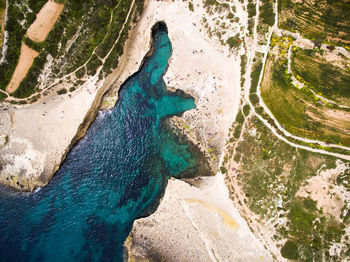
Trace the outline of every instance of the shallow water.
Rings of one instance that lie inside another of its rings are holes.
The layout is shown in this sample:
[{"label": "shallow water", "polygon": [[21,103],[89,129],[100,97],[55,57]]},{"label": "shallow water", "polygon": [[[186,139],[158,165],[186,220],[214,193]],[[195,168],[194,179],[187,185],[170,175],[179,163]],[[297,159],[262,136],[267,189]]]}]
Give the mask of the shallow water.
[{"label": "shallow water", "polygon": [[152,56],[148,57],[139,72],[126,81],[121,89],[119,101],[112,110],[99,113],[86,135],[70,152],[59,170],[48,185],[34,194],[12,194],[0,192],[0,261],[121,261],[124,241],[131,229],[134,220],[153,211],[163,193],[170,176],[180,176],[187,170],[196,166],[196,160],[188,145],[180,143],[164,122],[167,117],[195,108],[194,99],[167,92],[162,77],[165,73],[172,50],[166,27],[163,23],[153,32],[154,48]]}]

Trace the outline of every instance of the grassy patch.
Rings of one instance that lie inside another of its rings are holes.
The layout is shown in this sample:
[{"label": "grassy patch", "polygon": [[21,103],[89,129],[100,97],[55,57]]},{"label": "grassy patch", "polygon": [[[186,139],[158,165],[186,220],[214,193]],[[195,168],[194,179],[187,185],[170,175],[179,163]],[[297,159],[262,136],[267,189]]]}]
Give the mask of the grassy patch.
[{"label": "grassy patch", "polygon": [[250,18],[256,15],[256,4],[254,4],[252,0],[249,0],[248,3],[247,7],[248,11],[248,17]]},{"label": "grassy patch", "polygon": [[294,75],[299,76],[317,93],[322,96],[340,103],[345,103],[346,105],[350,105],[350,72],[337,66],[328,63],[316,54],[306,50],[299,49],[294,53],[293,57],[292,64],[291,64]]},{"label": "grassy patch", "polygon": [[330,108],[326,105],[320,104],[315,97],[307,88],[299,89],[295,88],[291,83],[289,76],[286,72],[286,63],[278,63],[272,55],[267,60],[263,79],[261,86],[261,95],[265,103],[269,108],[279,123],[288,131],[299,136],[315,139],[337,144],[350,145],[350,137],[345,133],[347,132],[350,118],[346,117],[349,113],[338,109]]}]

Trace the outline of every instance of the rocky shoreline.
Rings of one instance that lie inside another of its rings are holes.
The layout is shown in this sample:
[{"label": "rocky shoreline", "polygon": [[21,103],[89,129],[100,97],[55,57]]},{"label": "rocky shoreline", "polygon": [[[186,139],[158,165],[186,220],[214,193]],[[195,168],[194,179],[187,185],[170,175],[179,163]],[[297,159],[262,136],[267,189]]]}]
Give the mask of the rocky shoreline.
[{"label": "rocky shoreline", "polygon": [[[124,81],[138,70],[138,65],[130,63],[129,58],[132,54],[131,44],[134,40],[137,23],[129,31],[129,36],[124,45],[124,51],[115,70],[102,83],[95,77],[91,78],[73,93],[64,95],[52,94],[30,105],[16,106],[6,103],[2,104],[0,110],[0,133],[1,137],[0,152],[0,185],[18,190],[32,192],[38,187],[45,186],[52,178],[63,162],[71,148],[84,136],[90,125],[94,120],[99,110],[104,109],[109,92],[114,92],[114,101],[117,101],[117,92]],[[26,125],[27,119],[31,119],[37,124]],[[139,58],[133,55],[135,60],[140,61],[144,57],[140,54]],[[55,89],[66,88],[63,83]],[[56,129],[56,125],[61,127],[62,132]]]}]

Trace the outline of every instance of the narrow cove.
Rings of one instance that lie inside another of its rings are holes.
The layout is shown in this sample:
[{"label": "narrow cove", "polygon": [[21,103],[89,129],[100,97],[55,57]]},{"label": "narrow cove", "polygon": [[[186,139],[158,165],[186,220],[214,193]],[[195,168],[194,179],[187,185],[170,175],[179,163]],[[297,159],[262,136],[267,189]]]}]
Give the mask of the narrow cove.
[{"label": "narrow cove", "polygon": [[181,142],[168,127],[166,119],[174,115],[178,115],[196,107],[193,98],[175,93],[168,92],[163,79],[172,50],[165,23],[159,23],[152,29],[153,51],[144,61],[140,70],[123,84],[119,93],[119,99],[115,107],[109,111],[100,112],[83,139],[72,148],[59,170],[48,185],[34,194],[11,194],[0,191],[0,261],[122,261],[123,243],[130,232],[134,219],[151,214],[158,205],[170,177],[181,177],[188,170],[196,170],[199,166],[195,153],[187,143]]}]

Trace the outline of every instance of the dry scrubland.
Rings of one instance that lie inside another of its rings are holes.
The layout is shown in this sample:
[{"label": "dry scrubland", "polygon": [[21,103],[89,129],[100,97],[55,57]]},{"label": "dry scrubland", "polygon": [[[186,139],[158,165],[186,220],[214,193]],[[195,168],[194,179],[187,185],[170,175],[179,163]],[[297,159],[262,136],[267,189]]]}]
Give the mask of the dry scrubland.
[{"label": "dry scrubland", "polygon": [[[232,185],[232,178],[239,186],[231,189],[231,193],[234,201],[242,207],[241,211],[245,215],[245,207],[259,216],[254,220],[261,226],[261,231],[271,235],[274,241],[281,250],[282,256],[292,259],[299,259],[303,261],[320,261],[324,256],[329,261],[340,261],[345,257],[349,256],[349,205],[350,201],[349,186],[349,162],[340,161],[333,157],[326,156],[294,148],[283,142],[278,140],[260,120],[250,114],[240,124],[233,127],[232,134],[237,129],[243,129],[239,139],[235,141],[235,150],[233,165],[229,168],[235,168],[235,172],[228,170],[227,185]],[[249,215],[248,221],[255,219]]]}]

